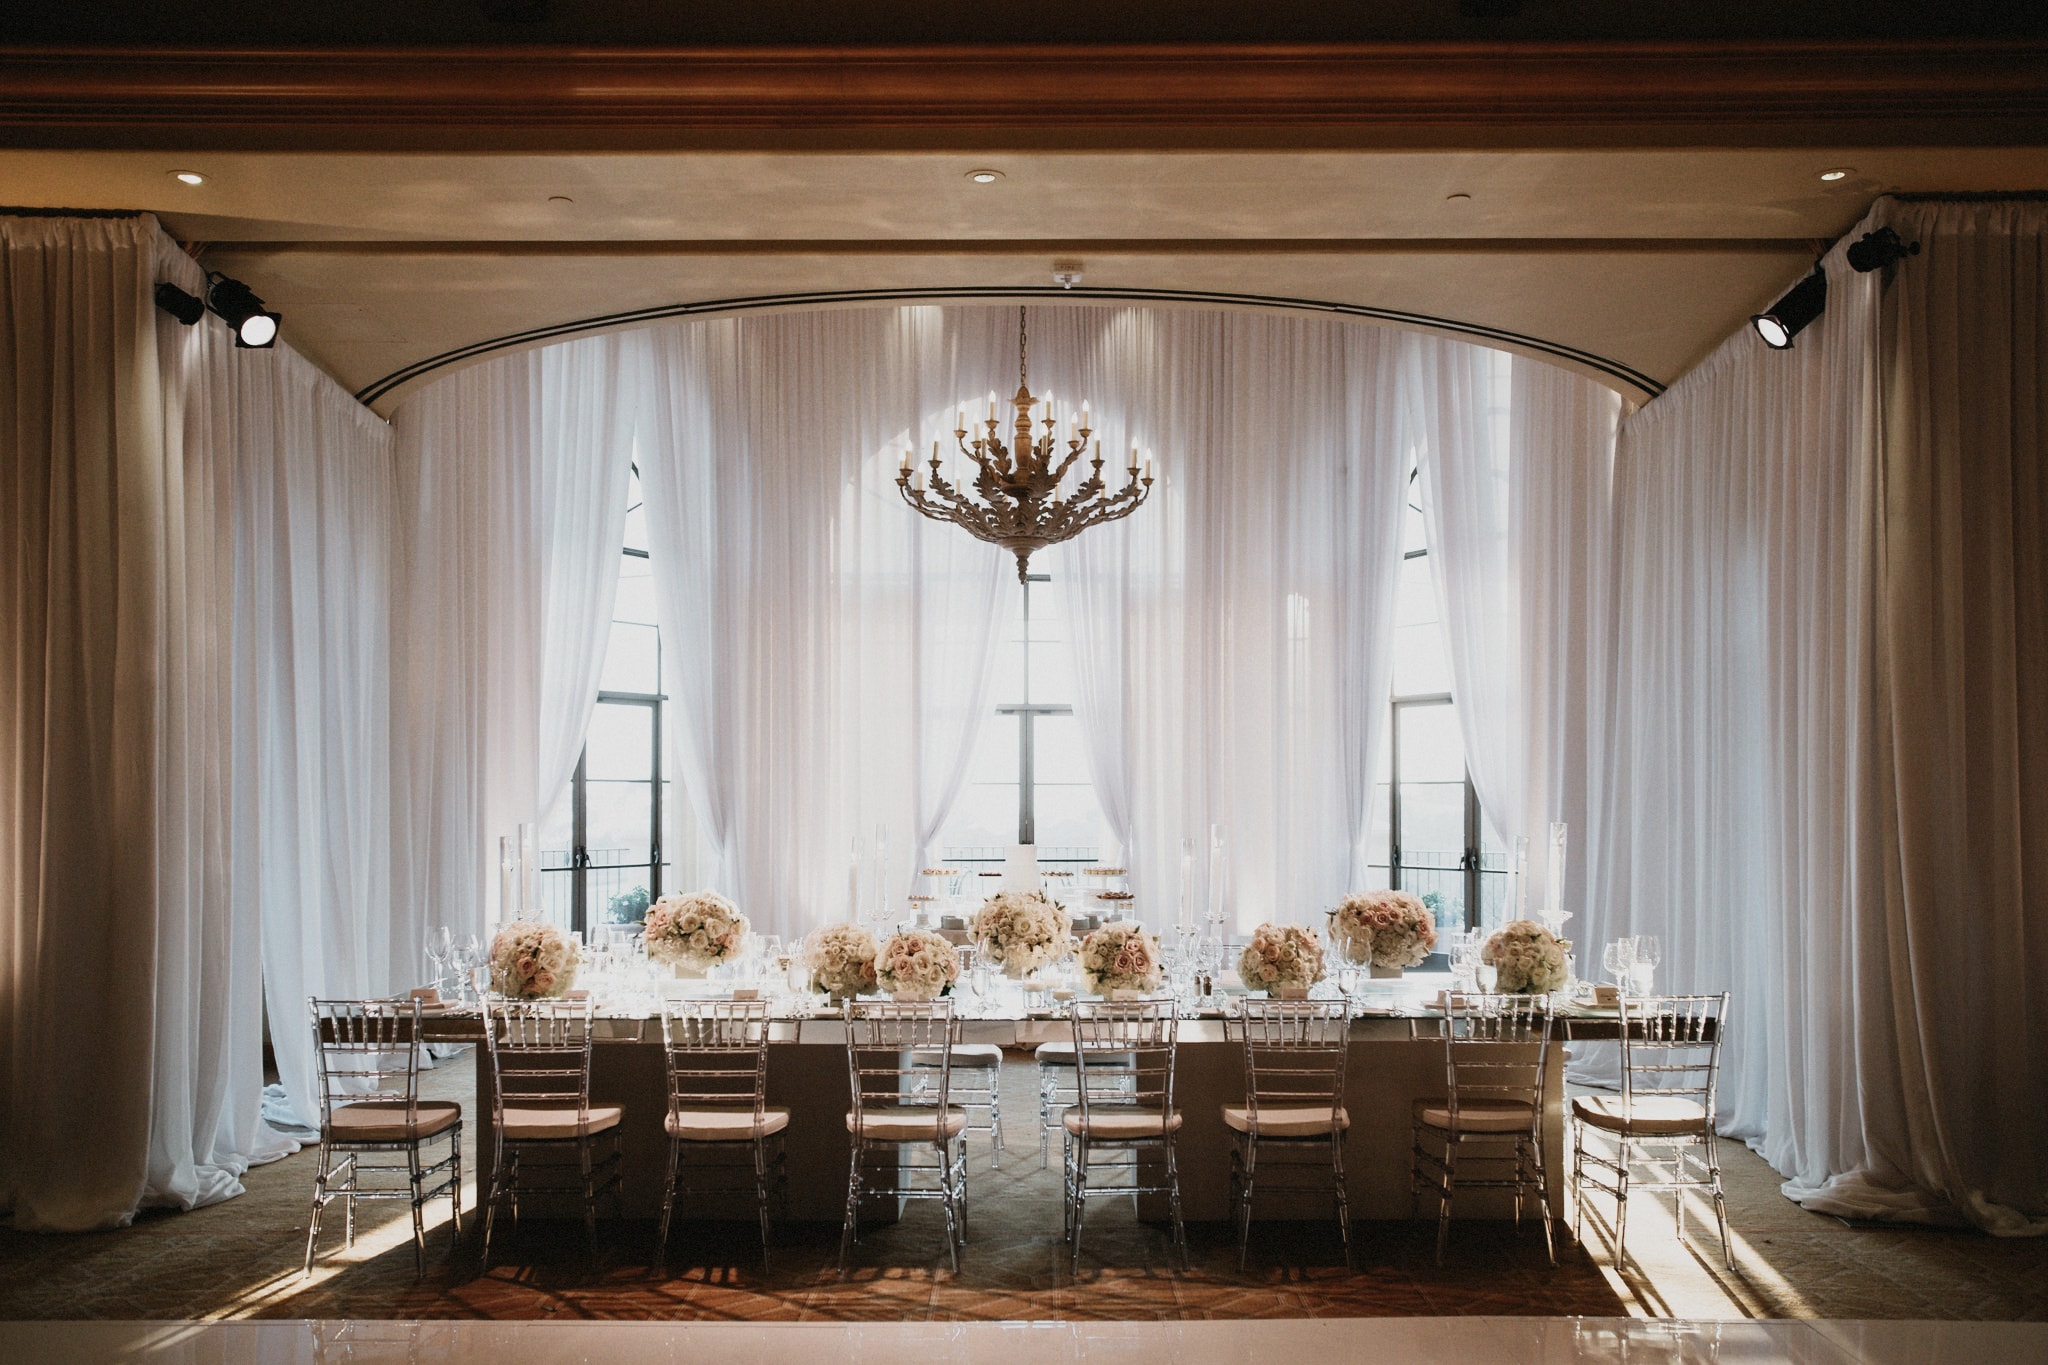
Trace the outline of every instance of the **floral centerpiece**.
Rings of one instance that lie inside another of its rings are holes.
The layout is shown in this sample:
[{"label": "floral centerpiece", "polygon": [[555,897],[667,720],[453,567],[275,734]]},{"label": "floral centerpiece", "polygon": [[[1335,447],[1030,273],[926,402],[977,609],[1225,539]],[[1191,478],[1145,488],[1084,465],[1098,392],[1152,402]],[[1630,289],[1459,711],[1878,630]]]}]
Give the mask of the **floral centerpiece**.
[{"label": "floral centerpiece", "polygon": [[901,999],[930,1000],[944,994],[958,978],[959,970],[957,950],[950,941],[930,930],[911,929],[895,933],[883,943],[875,959],[875,980],[880,989]]},{"label": "floral centerpiece", "polygon": [[1481,962],[1497,967],[1496,985],[1500,991],[1512,993],[1548,993],[1562,988],[1568,981],[1566,957],[1570,945],[1533,920],[1519,919],[1506,923],[1487,940],[1482,949]]},{"label": "floral centerpiece", "polygon": [[738,953],[749,930],[749,921],[732,902],[714,892],[707,890],[688,894],[667,895],[657,900],[645,915],[645,943],[650,960],[701,970],[725,961]]},{"label": "floral centerpiece", "polygon": [[1160,950],[1156,940],[1135,923],[1113,923],[1094,930],[1082,940],[1077,954],[1079,966],[1090,992],[1105,996],[1118,989],[1149,991],[1158,988],[1162,978]]},{"label": "floral centerpiece", "polygon": [[1248,989],[1263,989],[1275,996],[1287,988],[1308,988],[1325,976],[1323,945],[1312,929],[1261,923],[1239,956],[1239,973]]},{"label": "floral centerpiece", "polygon": [[999,966],[1009,978],[1020,979],[1060,959],[1071,948],[1067,910],[1038,891],[1026,893],[1003,891],[987,899],[976,916],[973,933],[985,959]]},{"label": "floral centerpiece", "polygon": [[1348,894],[1330,915],[1330,937],[1347,961],[1393,972],[1422,963],[1436,945],[1437,933],[1433,914],[1419,898],[1405,891],[1383,890]]},{"label": "floral centerpiece", "polygon": [[524,999],[562,997],[573,985],[579,963],[578,946],[554,926],[531,921],[516,921],[505,926],[491,941],[489,956],[491,989],[501,995]]},{"label": "floral centerpiece", "polygon": [[873,935],[864,927],[851,923],[815,929],[804,941],[804,959],[814,986],[836,997],[850,997],[874,990],[877,984],[877,946]]}]

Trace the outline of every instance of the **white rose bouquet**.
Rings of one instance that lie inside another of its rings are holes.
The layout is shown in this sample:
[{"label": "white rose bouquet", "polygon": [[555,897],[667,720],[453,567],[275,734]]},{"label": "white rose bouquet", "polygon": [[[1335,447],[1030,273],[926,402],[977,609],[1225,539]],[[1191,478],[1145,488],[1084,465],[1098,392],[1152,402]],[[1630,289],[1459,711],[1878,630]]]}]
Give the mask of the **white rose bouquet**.
[{"label": "white rose bouquet", "polygon": [[1497,968],[1497,988],[1510,993],[1547,993],[1563,987],[1568,979],[1566,956],[1571,944],[1554,935],[1542,925],[1528,919],[1517,919],[1507,923],[1487,940],[1482,949],[1481,961]]},{"label": "white rose bouquet", "polygon": [[564,933],[550,925],[529,921],[517,921],[506,926],[493,938],[489,951],[492,990],[504,996],[526,999],[560,997],[572,987],[579,963],[578,948]]},{"label": "white rose bouquet", "polygon": [[813,930],[804,942],[804,960],[815,986],[835,996],[853,996],[874,990],[877,983],[877,945],[871,932],[857,924],[842,924]]},{"label": "white rose bouquet", "polygon": [[748,919],[731,901],[710,890],[664,896],[651,907],[645,916],[645,941],[649,958],[660,963],[675,963],[700,970],[724,961],[738,953],[750,928]]},{"label": "white rose bouquet", "polygon": [[944,993],[957,979],[959,972],[957,951],[952,943],[937,933],[920,928],[895,933],[883,943],[875,960],[875,978],[880,989],[893,995],[920,1000],[934,999]]},{"label": "white rose bouquet", "polygon": [[1347,961],[1385,968],[1405,968],[1421,964],[1438,941],[1434,917],[1422,900],[1407,892],[1392,890],[1348,894],[1330,916],[1331,938]]},{"label": "white rose bouquet", "polygon": [[1022,978],[1060,959],[1071,947],[1066,909],[1040,892],[1021,893],[1005,891],[986,899],[974,922],[974,934],[985,958],[999,966],[1010,978]]},{"label": "white rose bouquet", "polygon": [[1308,988],[1325,976],[1323,947],[1312,929],[1263,923],[1255,931],[1240,956],[1238,972],[1249,989],[1263,989],[1274,995],[1288,987]]},{"label": "white rose bouquet", "polygon": [[1136,924],[1112,923],[1089,933],[1083,940],[1078,951],[1079,966],[1090,991],[1098,995],[1107,995],[1118,989],[1149,991],[1158,988],[1162,977],[1160,949],[1155,939]]}]

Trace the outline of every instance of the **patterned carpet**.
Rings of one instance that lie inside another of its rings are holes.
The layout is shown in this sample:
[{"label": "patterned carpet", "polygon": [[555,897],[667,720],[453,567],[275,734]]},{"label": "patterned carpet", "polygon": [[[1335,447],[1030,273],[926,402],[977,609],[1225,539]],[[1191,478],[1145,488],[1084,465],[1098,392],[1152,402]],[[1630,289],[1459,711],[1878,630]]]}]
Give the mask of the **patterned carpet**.
[{"label": "patterned carpet", "polygon": [[[1191,1226],[1193,1270],[1178,1272],[1164,1229],[1138,1221],[1125,1200],[1091,1206],[1080,1274],[1068,1275],[1060,1255],[1057,1174],[1040,1171],[1027,1122],[1012,1121],[1012,1155],[991,1171],[985,1143],[972,1148],[970,1239],[957,1275],[944,1267],[942,1218],[931,1204],[863,1240],[847,1278],[837,1275],[837,1225],[793,1224],[779,1228],[772,1272],[763,1272],[751,1223],[678,1222],[665,1276],[652,1271],[653,1224],[604,1221],[594,1261],[577,1222],[533,1219],[494,1240],[492,1268],[480,1273],[474,1232],[451,1257],[445,1202],[431,1215],[429,1277],[417,1283],[403,1205],[371,1205],[354,1250],[342,1251],[338,1212],[329,1218],[315,1275],[298,1275],[313,1169],[311,1151],[248,1174],[248,1195],[192,1214],[147,1215],[123,1232],[49,1238],[0,1231],[0,1317],[206,1319],[239,1317],[915,1321],[1463,1315],[1588,1315],[1671,1312],[1705,1315],[2048,1318],[2048,1247],[1952,1232],[1857,1229],[1803,1212],[1777,1195],[1769,1168],[1739,1147],[1726,1158],[1742,1268],[1734,1276],[1675,1241],[1668,1217],[1631,1201],[1630,1273],[1617,1276],[1594,1226],[1583,1248],[1560,1239],[1558,1267],[1546,1264],[1539,1233],[1481,1221],[1458,1224],[1446,1266],[1434,1265],[1432,1223],[1359,1223],[1356,1273],[1346,1273],[1335,1227],[1326,1223],[1269,1224],[1255,1231],[1249,1269],[1237,1272],[1234,1241],[1225,1225]],[[1011,1116],[1032,1114],[1036,1075],[1027,1061],[1005,1067],[1005,1103]],[[433,1096],[471,1100],[471,1065],[466,1057],[430,1077]]]}]

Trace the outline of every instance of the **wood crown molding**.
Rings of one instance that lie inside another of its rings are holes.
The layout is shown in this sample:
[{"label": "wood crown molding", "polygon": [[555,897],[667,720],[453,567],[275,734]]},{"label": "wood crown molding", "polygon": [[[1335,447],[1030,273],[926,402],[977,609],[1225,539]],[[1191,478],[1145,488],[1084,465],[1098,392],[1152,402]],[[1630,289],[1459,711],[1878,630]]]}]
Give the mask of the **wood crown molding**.
[{"label": "wood crown molding", "polygon": [[1600,128],[1794,128],[1819,123],[1856,141],[1854,125],[1998,124],[2019,129],[2048,117],[2048,42],[1434,43],[1321,46],[1150,46],[959,48],[568,49],[544,47],[300,49],[0,48],[0,127],[43,143],[149,132],[184,139],[233,131],[260,139],[325,129],[329,139],[468,129],[515,139],[521,132],[676,133],[989,130],[1222,129],[1557,127]]}]

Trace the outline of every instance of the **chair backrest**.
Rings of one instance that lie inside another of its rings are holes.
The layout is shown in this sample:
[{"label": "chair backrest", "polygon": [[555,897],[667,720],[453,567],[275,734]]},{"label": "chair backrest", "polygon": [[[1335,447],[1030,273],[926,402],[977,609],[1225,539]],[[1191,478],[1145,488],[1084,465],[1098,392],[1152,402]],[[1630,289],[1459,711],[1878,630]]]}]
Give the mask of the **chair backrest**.
[{"label": "chair backrest", "polygon": [[420,1008],[418,1000],[341,1000],[308,998],[309,1016],[314,1035],[323,1133],[330,1131],[334,1108],[363,1099],[405,1100],[408,1124],[415,1120],[418,1095]]},{"label": "chair backrest", "polygon": [[1483,1103],[1524,1103],[1534,1105],[1540,1123],[1546,1063],[1553,1023],[1548,995],[1447,992],[1444,1030],[1448,1108],[1455,1123],[1460,1106]]},{"label": "chair backrest", "polygon": [[1175,1000],[1159,997],[1125,1001],[1076,1001],[1073,1007],[1072,1022],[1075,1048],[1076,1087],[1084,1124],[1092,1110],[1142,1110],[1168,1112],[1173,1108],[1178,1019]]},{"label": "chair backrest", "polygon": [[856,1120],[870,1108],[935,1107],[943,1110],[949,1106],[951,1049],[955,1026],[953,1001],[945,998],[930,1001],[845,1003],[844,1015],[851,1101]]},{"label": "chair backrest", "polygon": [[591,1052],[594,1037],[592,1004],[588,1001],[494,1001],[489,1002],[485,1037],[494,1083],[494,1108],[501,1130],[506,1107],[576,1109],[580,1126],[589,1119]]},{"label": "chair backrest", "polygon": [[1730,996],[1725,992],[1715,995],[1622,996],[1620,1006],[1623,1112],[1636,1096],[1679,1097],[1698,1101],[1710,1119],[1716,1114],[1719,1057]]},{"label": "chair backrest", "polygon": [[1247,1105],[1255,1123],[1260,1106],[1335,1110],[1342,1106],[1350,1033],[1349,1001],[1246,999],[1242,1016]]},{"label": "chair backrest", "polygon": [[683,1001],[664,1004],[661,1018],[666,1064],[670,1112],[702,1108],[752,1109],[757,1122],[765,1112],[769,1025],[768,1004],[764,1001]]}]

